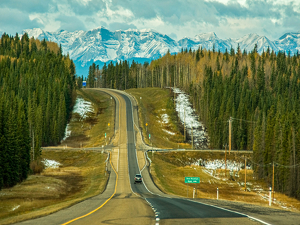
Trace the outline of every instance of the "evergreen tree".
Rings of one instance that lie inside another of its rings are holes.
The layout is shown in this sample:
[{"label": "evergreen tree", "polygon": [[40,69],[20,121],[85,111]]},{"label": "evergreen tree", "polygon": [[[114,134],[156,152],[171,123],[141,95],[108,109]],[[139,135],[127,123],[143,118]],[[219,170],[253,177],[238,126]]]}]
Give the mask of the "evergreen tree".
[{"label": "evergreen tree", "polygon": [[19,36],[11,37],[4,33],[0,40],[0,86],[1,90],[0,97],[0,187],[9,187],[27,178],[29,170],[31,155],[32,153],[32,160],[40,156],[41,152],[41,146],[59,142],[63,136],[63,131],[72,109],[72,105],[74,101],[75,73],[74,63],[67,56],[63,56],[61,48],[56,45],[51,44],[48,49],[48,42],[44,39],[41,43],[33,38],[29,39],[28,35],[24,34],[20,40]]}]

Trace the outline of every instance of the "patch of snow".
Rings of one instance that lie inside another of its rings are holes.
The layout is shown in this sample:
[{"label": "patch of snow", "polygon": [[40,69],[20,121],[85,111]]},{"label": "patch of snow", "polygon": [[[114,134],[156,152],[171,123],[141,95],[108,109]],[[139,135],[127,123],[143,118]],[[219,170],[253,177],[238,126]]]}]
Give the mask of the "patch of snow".
[{"label": "patch of snow", "polygon": [[175,94],[176,93],[177,95],[175,100],[176,102],[176,110],[180,119],[182,124],[185,124],[187,133],[192,137],[193,135],[194,146],[196,149],[207,148],[209,143],[209,139],[207,134],[206,129],[203,124],[199,122],[198,117],[195,113],[195,111],[192,107],[190,102],[189,101],[189,96],[178,88],[172,88]]},{"label": "patch of snow", "polygon": [[16,206],[11,210],[14,211],[20,207],[20,205]]},{"label": "patch of snow", "polygon": [[58,168],[61,164],[58,162],[54,160],[45,159],[42,161],[44,164],[46,169],[49,168]]},{"label": "patch of snow", "polygon": [[163,131],[171,135],[175,135],[176,133],[169,131],[165,129],[162,129]]},{"label": "patch of snow", "polygon": [[[80,120],[82,120],[86,119],[88,113],[90,112],[94,112],[93,106],[91,102],[85,100],[79,96],[78,96],[76,100],[75,105],[74,105],[72,113],[76,113],[80,115]],[[71,130],[69,130],[69,125],[68,123],[65,129],[65,137],[61,140],[63,141],[67,139],[71,134]]]},{"label": "patch of snow", "polygon": [[69,130],[69,125],[68,123],[65,129],[65,137],[61,140],[63,141],[67,139],[71,134],[71,130]]},{"label": "patch of snow", "polygon": [[[215,170],[218,169],[225,169],[225,160],[223,159],[208,160],[204,160],[200,158],[200,159],[195,162],[194,165],[200,166],[204,166],[207,169]],[[244,166],[244,163],[240,162],[233,161],[229,160],[226,160],[226,169],[230,170],[231,171],[237,171],[241,170]],[[249,170],[252,169],[251,166],[247,165],[247,169]]]},{"label": "patch of snow", "polygon": [[164,124],[168,124],[169,122],[169,116],[166,114],[162,114],[161,117],[162,121]]},{"label": "patch of snow", "polygon": [[94,110],[91,102],[87,101],[80,97],[77,97],[76,102],[73,109],[73,113],[77,113],[82,117],[80,118],[85,119],[87,117],[87,113],[89,112],[93,112]]}]

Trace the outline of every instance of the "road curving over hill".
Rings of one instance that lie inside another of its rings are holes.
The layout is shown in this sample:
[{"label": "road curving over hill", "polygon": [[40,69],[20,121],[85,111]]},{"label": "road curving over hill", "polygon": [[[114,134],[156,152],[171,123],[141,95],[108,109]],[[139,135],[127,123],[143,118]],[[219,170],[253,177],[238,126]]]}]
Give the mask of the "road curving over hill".
[{"label": "road curving over hill", "polygon": [[113,96],[116,102],[115,136],[111,142],[110,151],[110,177],[105,191],[99,195],[67,208],[47,216],[18,223],[21,224],[45,224],[49,225],[66,224],[86,224],[90,225],[97,224],[154,224],[155,219],[153,210],[145,200],[132,192],[130,185],[128,169],[127,146],[127,138],[126,103],[124,98],[118,93],[111,90],[101,90]]},{"label": "road curving over hill", "polygon": [[249,220],[247,216],[242,214],[236,213],[232,211],[226,210],[192,201],[182,198],[177,198],[173,196],[166,195],[156,188],[151,179],[147,170],[143,169],[142,173],[144,178],[144,184],[134,184],[134,175],[140,173],[140,168],[138,164],[137,157],[134,123],[133,119],[132,104],[130,97],[125,94],[121,94],[126,102],[127,135],[128,137],[128,152],[129,174],[131,187],[133,192],[139,195],[146,200],[153,209],[155,211],[156,223],[163,224],[186,224],[197,223],[195,224],[203,223],[226,224],[238,223],[251,224],[255,224],[255,222]]},{"label": "road curving over hill", "polygon": [[[25,221],[19,224],[86,224],[90,225],[97,224],[246,224],[259,224],[264,222],[241,213],[211,205],[210,203],[203,203],[162,193],[153,183],[150,175],[141,162],[141,152],[137,152],[136,147],[137,141],[141,142],[141,140],[135,140],[139,133],[137,126],[137,116],[133,112],[133,98],[125,93],[120,91],[105,89],[101,89],[101,91],[108,93],[116,100],[116,127],[115,136],[111,143],[110,158],[111,162],[110,177],[106,190],[101,195],[91,198],[73,206],[55,213],[51,215],[29,221]],[[134,176],[139,173],[143,174],[144,182],[141,184],[134,184]]]}]

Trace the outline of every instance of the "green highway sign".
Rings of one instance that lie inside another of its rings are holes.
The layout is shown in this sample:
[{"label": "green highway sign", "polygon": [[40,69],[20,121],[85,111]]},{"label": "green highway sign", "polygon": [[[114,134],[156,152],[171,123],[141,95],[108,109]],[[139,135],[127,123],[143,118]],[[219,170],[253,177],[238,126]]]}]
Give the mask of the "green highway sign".
[{"label": "green highway sign", "polygon": [[185,177],[185,183],[200,183],[200,177]]}]

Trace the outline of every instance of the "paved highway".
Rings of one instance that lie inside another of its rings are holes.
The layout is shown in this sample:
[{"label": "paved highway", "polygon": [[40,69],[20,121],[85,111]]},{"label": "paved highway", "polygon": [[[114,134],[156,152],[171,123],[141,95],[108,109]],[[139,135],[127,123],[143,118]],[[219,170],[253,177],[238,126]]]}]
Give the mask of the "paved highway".
[{"label": "paved highway", "polygon": [[[154,209],[156,213],[157,220],[174,219],[193,219],[198,218],[199,220],[194,222],[201,222],[201,218],[202,219],[206,218],[233,218],[237,222],[236,218],[241,222],[245,222],[249,224],[253,223],[244,215],[214,207],[191,201],[186,199],[169,197],[165,196],[161,196],[149,191],[144,184],[134,184],[134,178],[135,174],[139,174],[140,170],[138,165],[137,156],[135,145],[136,144],[134,132],[133,116],[132,111],[132,105],[130,99],[126,95],[122,94],[120,95],[125,99],[126,105],[127,134],[128,137],[127,140],[129,172],[130,182],[133,191],[143,197]],[[149,184],[149,179],[145,180],[146,186],[148,182]],[[227,221],[223,220],[223,224]],[[176,221],[180,223],[180,220]]]},{"label": "paved highway", "polygon": [[[136,150],[137,140],[141,145],[141,140],[135,138],[139,135],[139,131],[134,127],[134,123],[137,124],[137,116],[133,114],[132,97],[119,91],[107,90],[101,90],[113,96],[116,101],[116,131],[114,140],[112,141],[111,160],[112,167],[109,182],[104,193],[100,195],[48,216],[20,223],[21,224],[86,224],[90,225],[97,224],[229,224],[259,224],[259,220],[250,220],[247,215],[235,212],[239,209],[234,207],[234,211],[228,210],[210,205],[198,202],[183,198],[176,197],[162,193],[153,183],[147,169],[140,170],[143,166],[142,159],[143,153]],[[144,182],[141,184],[134,184],[134,175],[142,173]],[[279,224],[290,224],[283,220]],[[244,209],[244,213],[248,211]]]}]

